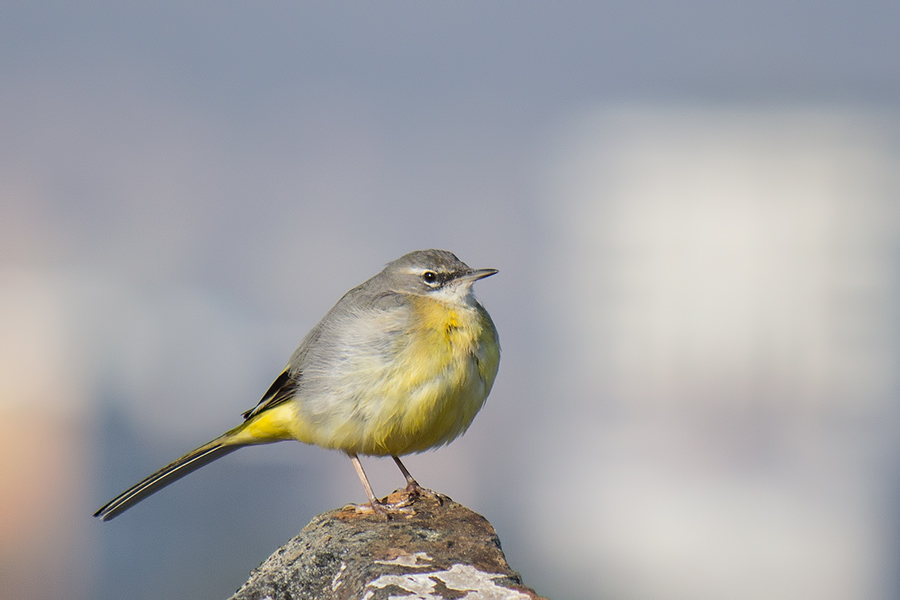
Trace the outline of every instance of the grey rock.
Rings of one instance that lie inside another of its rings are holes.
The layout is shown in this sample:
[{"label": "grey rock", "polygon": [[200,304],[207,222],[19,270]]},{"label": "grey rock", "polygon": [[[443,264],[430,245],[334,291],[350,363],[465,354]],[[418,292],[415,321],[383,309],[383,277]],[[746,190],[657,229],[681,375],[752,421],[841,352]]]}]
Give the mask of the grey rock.
[{"label": "grey rock", "polygon": [[[297,535],[252,572],[247,581],[230,600],[382,600],[393,599],[444,600],[529,600],[542,598],[523,585],[520,576],[507,565],[496,532],[485,518],[444,496],[429,494],[414,499],[409,506],[382,515],[365,512],[353,506],[327,512],[316,517]],[[387,499],[393,502],[409,500],[403,493],[396,493]]]}]

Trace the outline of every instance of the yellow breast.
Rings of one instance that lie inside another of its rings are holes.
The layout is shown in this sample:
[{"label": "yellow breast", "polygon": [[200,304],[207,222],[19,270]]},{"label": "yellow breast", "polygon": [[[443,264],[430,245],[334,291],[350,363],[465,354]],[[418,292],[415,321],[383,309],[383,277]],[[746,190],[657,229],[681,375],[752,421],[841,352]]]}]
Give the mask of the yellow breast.
[{"label": "yellow breast", "polygon": [[499,363],[499,346],[496,331],[486,311],[480,306],[453,306],[429,298],[415,297],[411,300],[413,314],[412,325],[391,367],[373,391],[364,439],[356,451],[363,454],[398,455],[421,451],[448,443],[466,430],[486,400],[495,378]]}]

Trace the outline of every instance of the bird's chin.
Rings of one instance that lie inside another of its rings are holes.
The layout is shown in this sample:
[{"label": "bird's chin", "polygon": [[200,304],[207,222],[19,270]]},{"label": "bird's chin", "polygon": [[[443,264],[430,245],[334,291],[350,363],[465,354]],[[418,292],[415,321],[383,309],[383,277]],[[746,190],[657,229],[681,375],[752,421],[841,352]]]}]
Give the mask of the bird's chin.
[{"label": "bird's chin", "polygon": [[453,305],[474,305],[475,299],[472,289],[472,285],[475,281],[463,281],[451,286],[445,286],[428,294],[429,297],[442,302]]}]

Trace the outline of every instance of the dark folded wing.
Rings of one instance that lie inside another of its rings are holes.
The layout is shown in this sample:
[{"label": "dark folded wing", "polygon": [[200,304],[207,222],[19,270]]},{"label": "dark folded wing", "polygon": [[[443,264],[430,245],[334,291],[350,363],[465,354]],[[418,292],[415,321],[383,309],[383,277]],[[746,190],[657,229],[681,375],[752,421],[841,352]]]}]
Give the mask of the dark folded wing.
[{"label": "dark folded wing", "polygon": [[255,407],[243,413],[244,419],[248,419],[268,409],[278,405],[293,398],[298,385],[299,375],[291,373],[290,369],[286,368],[276,379],[269,388]]}]

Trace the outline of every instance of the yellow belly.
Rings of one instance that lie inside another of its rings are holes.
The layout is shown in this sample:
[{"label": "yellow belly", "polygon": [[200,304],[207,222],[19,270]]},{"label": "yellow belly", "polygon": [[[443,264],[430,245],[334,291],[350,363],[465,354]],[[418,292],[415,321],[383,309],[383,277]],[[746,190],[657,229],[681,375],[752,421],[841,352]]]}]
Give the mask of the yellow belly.
[{"label": "yellow belly", "polygon": [[450,442],[468,428],[490,392],[499,364],[499,346],[495,329],[488,315],[480,306],[456,308],[435,300],[417,297],[412,299],[414,327],[404,335],[392,360],[359,376],[371,379],[365,393],[354,396],[352,411],[344,410],[337,419],[325,419],[314,427],[307,422],[297,437],[301,440],[358,454],[399,455],[422,451]]}]

